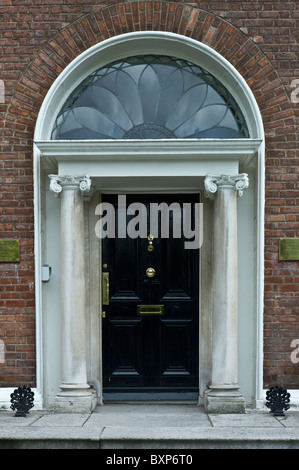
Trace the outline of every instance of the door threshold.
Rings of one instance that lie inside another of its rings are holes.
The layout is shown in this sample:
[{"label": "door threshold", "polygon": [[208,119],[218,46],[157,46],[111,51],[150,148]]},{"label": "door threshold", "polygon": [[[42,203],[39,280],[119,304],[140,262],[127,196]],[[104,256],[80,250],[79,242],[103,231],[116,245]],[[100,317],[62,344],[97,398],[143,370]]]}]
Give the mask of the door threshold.
[{"label": "door threshold", "polygon": [[118,401],[116,400],[104,400],[102,405],[153,405],[157,406],[162,405],[191,405],[196,406],[198,405],[198,401],[194,400],[186,400],[182,401],[176,400],[168,400],[152,401],[148,400],[138,401],[129,400],[131,401],[125,400]]},{"label": "door threshold", "polygon": [[107,404],[113,403],[122,404],[186,404],[198,404],[198,400],[199,396],[198,393],[191,392],[179,393],[123,393],[117,392],[115,393],[112,392],[108,393],[103,393],[103,402]]}]

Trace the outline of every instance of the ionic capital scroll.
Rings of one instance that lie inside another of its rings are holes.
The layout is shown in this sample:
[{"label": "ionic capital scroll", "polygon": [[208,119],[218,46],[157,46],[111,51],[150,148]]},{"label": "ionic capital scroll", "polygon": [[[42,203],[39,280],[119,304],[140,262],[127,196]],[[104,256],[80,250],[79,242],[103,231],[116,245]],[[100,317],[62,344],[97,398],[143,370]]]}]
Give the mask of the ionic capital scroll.
[{"label": "ionic capital scroll", "polygon": [[222,175],[218,176],[212,175],[207,175],[204,181],[205,196],[212,200],[214,200],[216,194],[219,189],[224,188],[228,188],[236,191],[238,196],[241,197],[243,194],[244,189],[249,188],[249,179],[247,173],[243,173],[238,175],[233,176],[229,175]]},{"label": "ionic capital scroll", "polygon": [[60,176],[51,174],[49,175],[50,181],[50,190],[53,191],[56,197],[65,189],[79,189],[83,193],[88,193],[91,188],[91,180],[89,175],[80,176],[64,175]]}]

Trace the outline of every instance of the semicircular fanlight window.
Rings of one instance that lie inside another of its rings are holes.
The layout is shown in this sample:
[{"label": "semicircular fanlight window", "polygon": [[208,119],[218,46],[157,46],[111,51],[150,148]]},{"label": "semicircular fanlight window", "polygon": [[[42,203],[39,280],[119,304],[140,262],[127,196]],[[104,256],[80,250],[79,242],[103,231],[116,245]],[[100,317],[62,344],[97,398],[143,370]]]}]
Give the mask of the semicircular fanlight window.
[{"label": "semicircular fanlight window", "polygon": [[97,70],[87,77],[71,94],[58,114],[51,137],[55,140],[116,139],[164,139],[187,138],[248,138],[249,134],[243,114],[232,96],[219,80],[200,67],[184,60],[170,57],[146,55],[129,58],[115,62]]}]

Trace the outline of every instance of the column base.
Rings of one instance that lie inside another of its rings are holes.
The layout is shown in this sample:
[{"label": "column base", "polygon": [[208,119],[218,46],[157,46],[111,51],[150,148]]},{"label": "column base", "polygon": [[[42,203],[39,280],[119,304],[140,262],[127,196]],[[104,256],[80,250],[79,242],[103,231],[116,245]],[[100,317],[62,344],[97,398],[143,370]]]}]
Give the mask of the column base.
[{"label": "column base", "polygon": [[97,400],[96,391],[89,388],[89,386],[83,387],[73,386],[75,387],[61,385],[61,392],[59,392],[55,398],[54,403],[54,412],[61,413],[91,413],[97,405]]},{"label": "column base", "polygon": [[222,388],[210,387],[210,389],[205,392],[205,408],[208,413],[221,414],[238,414],[245,413],[245,402],[244,398],[237,388],[228,386]]}]

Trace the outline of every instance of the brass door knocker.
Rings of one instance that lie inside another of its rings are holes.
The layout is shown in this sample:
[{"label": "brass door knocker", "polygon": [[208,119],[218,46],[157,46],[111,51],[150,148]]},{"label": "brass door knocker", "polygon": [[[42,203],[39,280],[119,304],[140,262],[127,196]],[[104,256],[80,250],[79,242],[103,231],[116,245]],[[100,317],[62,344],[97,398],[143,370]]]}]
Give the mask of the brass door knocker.
[{"label": "brass door knocker", "polygon": [[152,252],[154,249],[153,242],[154,236],[150,234],[151,235],[147,235],[149,236],[147,237],[149,241],[148,250],[150,252]]}]

